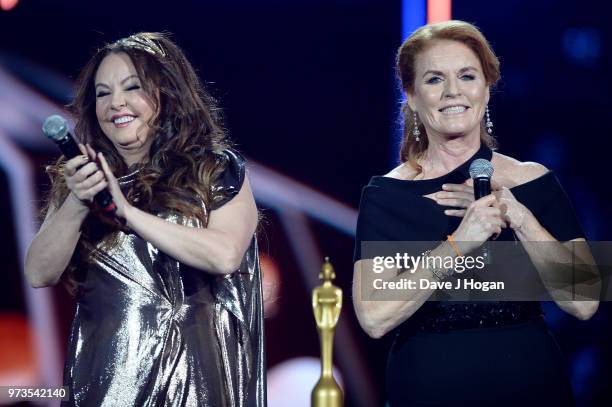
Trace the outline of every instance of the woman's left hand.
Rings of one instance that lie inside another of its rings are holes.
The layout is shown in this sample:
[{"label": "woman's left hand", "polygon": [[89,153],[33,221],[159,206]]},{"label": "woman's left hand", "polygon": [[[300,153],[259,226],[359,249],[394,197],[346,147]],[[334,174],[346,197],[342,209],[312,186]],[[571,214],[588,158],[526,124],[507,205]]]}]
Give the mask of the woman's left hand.
[{"label": "woman's left hand", "polygon": [[492,193],[496,196],[496,197],[502,212],[502,216],[510,228],[515,230],[519,230],[529,216],[533,216],[530,210],[518,201],[512,193],[509,188],[504,187]]},{"label": "woman's left hand", "polygon": [[[462,184],[454,184],[448,183],[443,185],[443,191],[438,192],[430,196],[440,205],[456,208],[458,209],[447,209],[444,211],[446,215],[451,216],[463,217],[466,213],[466,209],[474,199],[473,181],[469,179]],[[515,198],[509,188],[500,186],[494,181],[492,181],[491,188],[493,193],[496,197],[502,211],[502,217],[507,224],[514,230],[519,230],[524,223],[527,217],[531,215],[531,212]]]},{"label": "woman's left hand", "polygon": [[101,153],[96,153],[90,145],[86,146],[91,159],[99,162],[108,184],[108,189],[116,206],[116,216],[119,220],[124,221],[126,217],[126,213],[130,205],[121,190],[118,182],[111,170],[103,154]]}]

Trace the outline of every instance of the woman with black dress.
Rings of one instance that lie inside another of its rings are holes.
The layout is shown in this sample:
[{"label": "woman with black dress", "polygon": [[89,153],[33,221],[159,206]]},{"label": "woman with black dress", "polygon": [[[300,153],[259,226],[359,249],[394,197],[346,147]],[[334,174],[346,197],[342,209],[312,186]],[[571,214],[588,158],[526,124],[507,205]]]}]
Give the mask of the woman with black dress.
[{"label": "woman with black dress", "polygon": [[[364,274],[372,271],[373,259],[362,257],[362,243],[373,241],[436,241],[428,255],[455,258],[474,251],[491,237],[501,240],[519,239],[544,285],[555,279],[555,269],[547,266],[564,256],[573,255],[584,263],[595,265],[587,245],[574,245],[572,241],[584,241],[584,236],[567,197],[554,174],[543,166],[532,162],[521,162],[493,151],[495,145],[489,131],[492,127],[488,106],[491,88],[500,77],[499,62],[486,40],[474,25],[459,21],[450,21],[422,27],[410,36],[399,49],[397,60],[398,73],[407,98],[403,106],[405,123],[400,165],[385,176],[373,178],[363,190],[357,228],[353,295],[355,310],[363,329],[376,339],[393,331],[395,337],[388,361],[387,376],[388,396],[391,406],[502,405],[573,405],[572,391],[558,347],[544,323],[538,302],[427,302],[431,290],[407,290],[404,300],[385,300],[384,294],[365,284]],[[468,168],[477,157],[489,160],[494,168],[493,193],[475,201]],[[588,319],[597,311],[598,301],[554,300],[563,310],[582,320]],[[399,271],[395,279],[441,281],[452,275],[453,269],[438,270],[420,267],[413,273]],[[546,242],[547,250],[539,250],[526,242]]]}]

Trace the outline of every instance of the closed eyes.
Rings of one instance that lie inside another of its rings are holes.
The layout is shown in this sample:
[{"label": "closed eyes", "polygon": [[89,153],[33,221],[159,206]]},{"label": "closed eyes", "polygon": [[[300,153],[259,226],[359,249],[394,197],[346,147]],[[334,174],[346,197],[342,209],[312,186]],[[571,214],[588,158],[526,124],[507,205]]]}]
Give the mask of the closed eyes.
[{"label": "closed eyes", "polygon": [[[141,86],[137,84],[135,84],[126,88],[125,91],[132,91],[141,89]],[[98,91],[96,95],[98,98],[106,96],[110,94],[110,92],[106,91]]]}]

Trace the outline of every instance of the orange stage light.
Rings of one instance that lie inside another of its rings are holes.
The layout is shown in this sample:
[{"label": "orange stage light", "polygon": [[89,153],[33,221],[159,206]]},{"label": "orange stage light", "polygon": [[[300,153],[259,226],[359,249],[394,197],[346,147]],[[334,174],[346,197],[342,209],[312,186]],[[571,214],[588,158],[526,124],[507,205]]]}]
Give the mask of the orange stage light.
[{"label": "orange stage light", "polygon": [[33,348],[33,339],[29,324],[25,316],[14,313],[0,313],[0,385],[5,386],[34,386],[38,381],[38,371],[36,357]]}]

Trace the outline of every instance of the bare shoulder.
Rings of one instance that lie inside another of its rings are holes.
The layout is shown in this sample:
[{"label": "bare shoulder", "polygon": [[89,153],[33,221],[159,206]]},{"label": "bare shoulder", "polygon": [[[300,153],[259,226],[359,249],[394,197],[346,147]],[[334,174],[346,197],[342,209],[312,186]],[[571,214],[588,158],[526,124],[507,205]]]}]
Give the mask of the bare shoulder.
[{"label": "bare shoulder", "polygon": [[407,163],[402,163],[396,167],[388,173],[383,176],[385,177],[392,178],[400,180],[413,180],[418,173],[412,166]]},{"label": "bare shoulder", "polygon": [[494,151],[492,162],[495,170],[494,174],[494,178],[498,178],[498,180],[503,186],[512,187],[529,182],[544,175],[549,171],[548,168],[541,164],[536,162],[522,162],[514,158],[495,152]]}]

